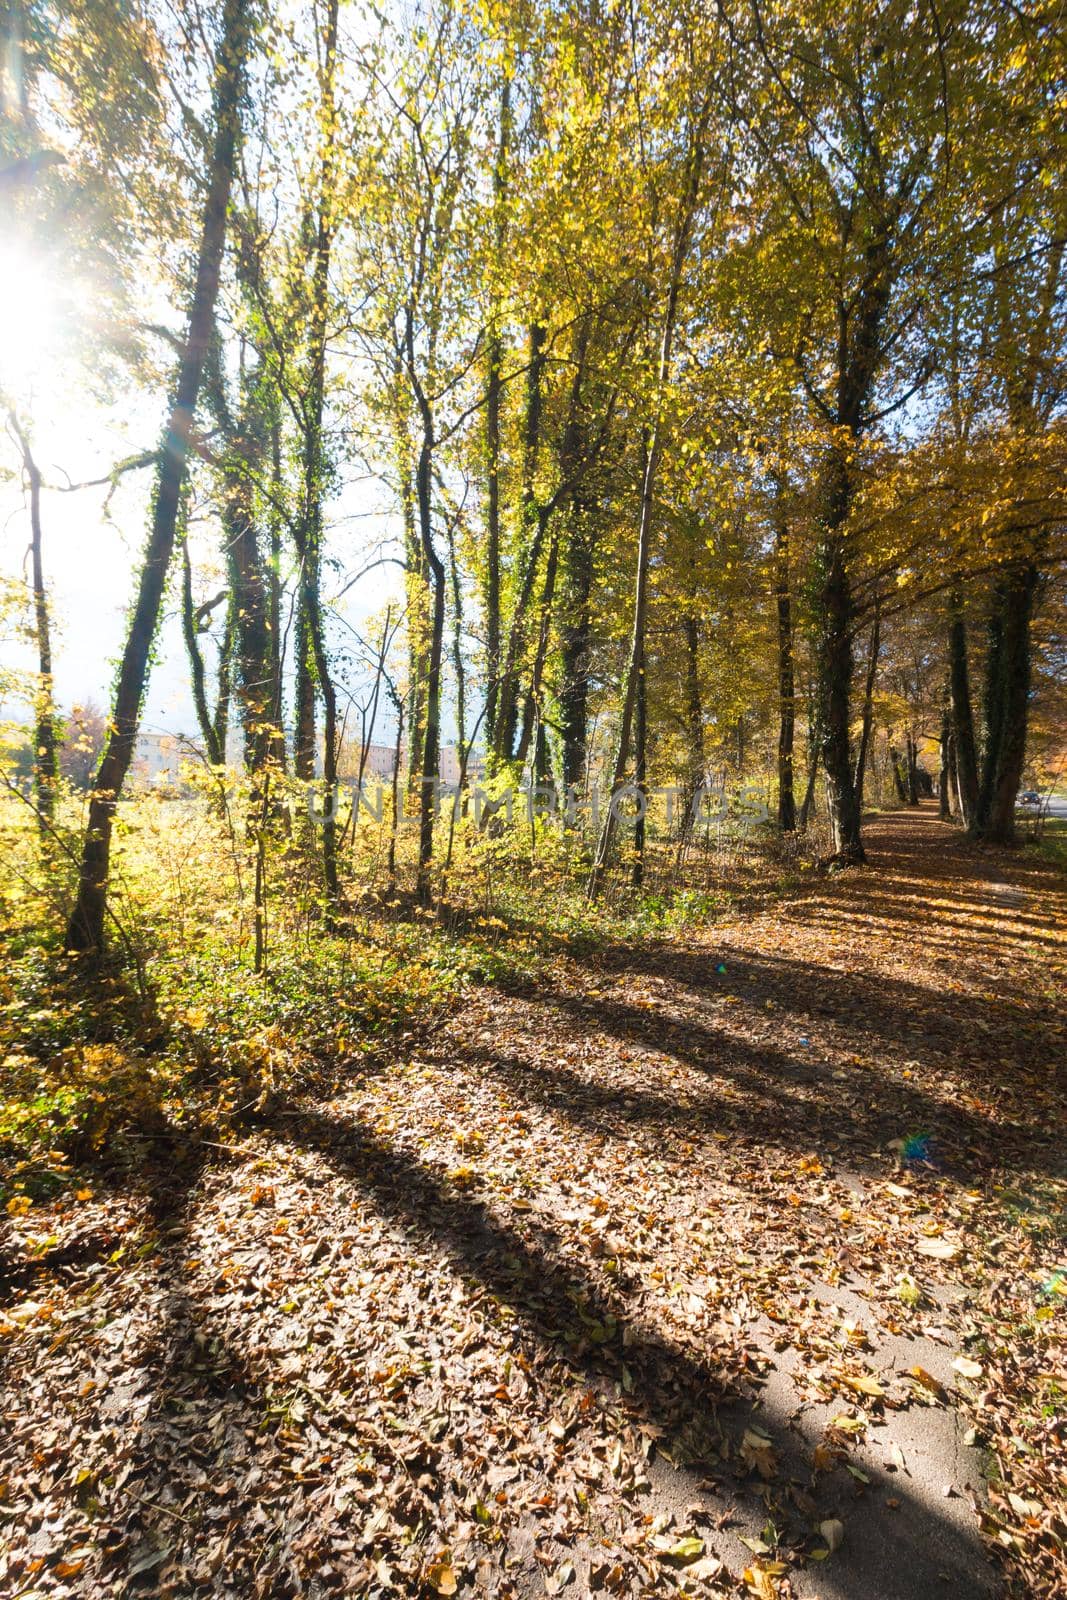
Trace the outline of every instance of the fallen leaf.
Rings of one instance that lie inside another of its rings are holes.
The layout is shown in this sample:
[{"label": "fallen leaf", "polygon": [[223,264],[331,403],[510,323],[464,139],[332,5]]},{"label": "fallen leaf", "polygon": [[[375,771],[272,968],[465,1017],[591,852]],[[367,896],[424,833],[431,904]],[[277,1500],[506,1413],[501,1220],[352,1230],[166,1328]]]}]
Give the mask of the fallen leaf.
[{"label": "fallen leaf", "polygon": [[430,1566],[426,1571],[425,1580],[427,1584],[436,1594],[450,1596],[456,1593],[458,1585],[455,1573],[449,1560],[442,1558]]},{"label": "fallen leaf", "polygon": [[759,1567],[753,1566],[744,1570],[743,1580],[749,1590],[757,1596],[759,1600],[777,1600],[776,1587],[769,1575]]},{"label": "fallen leaf", "polygon": [[844,1386],[854,1391],[878,1398],[884,1396],[886,1392],[882,1385],[873,1375],[865,1374],[857,1376],[842,1374],[839,1380]]},{"label": "fallen leaf", "polygon": [[831,1419],[829,1427],[835,1430],[849,1434],[857,1435],[865,1431],[867,1424],[866,1419],[853,1417],[847,1414],[841,1414]]},{"label": "fallen leaf", "polygon": [[909,1375],[925,1390],[942,1400],[947,1399],[946,1391],[940,1382],[921,1366],[916,1365],[909,1369]]},{"label": "fallen leaf", "polygon": [[938,1237],[923,1237],[917,1242],[916,1249],[918,1253],[929,1258],[948,1261],[956,1258],[959,1253],[959,1247],[944,1238]]},{"label": "fallen leaf", "polygon": [[768,1480],[774,1477],[777,1469],[777,1459],[772,1443],[768,1437],[751,1429],[746,1429],[742,1441],[740,1452],[742,1458],[749,1467],[755,1467],[761,1477]]},{"label": "fallen leaf", "polygon": [[687,1535],[676,1541],[666,1551],[660,1552],[663,1559],[673,1564],[681,1566],[686,1565],[697,1560],[704,1555],[705,1547],[704,1542],[698,1537],[691,1535]]}]

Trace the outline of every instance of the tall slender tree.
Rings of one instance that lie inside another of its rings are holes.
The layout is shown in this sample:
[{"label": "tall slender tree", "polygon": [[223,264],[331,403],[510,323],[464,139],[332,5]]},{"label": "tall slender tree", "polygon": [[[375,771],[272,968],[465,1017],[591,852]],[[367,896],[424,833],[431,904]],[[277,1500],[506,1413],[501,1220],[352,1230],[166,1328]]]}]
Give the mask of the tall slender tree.
[{"label": "tall slender tree", "polygon": [[174,545],[184,477],[204,365],[210,343],[226,233],[227,214],[241,129],[241,111],[252,31],[249,0],[224,0],[213,85],[213,129],[203,214],[189,316],[177,371],[173,402],[161,446],[151,524],[112,705],[111,730],[91,793],[76,896],[67,931],[68,948],[83,953],[100,953],[104,946],[112,835],[116,809],[134,753],[153,640]]}]

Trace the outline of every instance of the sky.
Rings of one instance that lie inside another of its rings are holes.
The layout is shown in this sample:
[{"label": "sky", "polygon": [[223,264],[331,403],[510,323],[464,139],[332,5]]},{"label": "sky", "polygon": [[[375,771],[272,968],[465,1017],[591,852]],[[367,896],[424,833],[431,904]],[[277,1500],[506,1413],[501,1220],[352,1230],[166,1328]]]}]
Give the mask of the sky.
[{"label": "sky", "polygon": [[[166,397],[135,388],[105,397],[77,366],[63,334],[71,313],[69,285],[53,280],[40,262],[0,244],[0,395],[15,403],[44,479],[41,510],[45,575],[51,599],[55,697],[62,710],[91,701],[106,710],[147,528],[152,472],[143,468],[124,475],[110,494],[108,484],[70,490],[65,486],[105,478],[119,462],[152,449],[161,435]],[[329,542],[347,574],[360,570],[366,552],[397,539],[397,519],[380,484],[358,479],[343,485],[327,516],[336,529]],[[143,714],[144,729],[196,735],[187,663],[171,587]],[[29,513],[15,447],[0,406],[0,575],[22,581],[28,577]],[[340,613],[357,629],[401,591],[400,568],[386,565],[367,574],[340,602]],[[190,531],[194,570],[203,572],[202,588],[218,590],[209,569],[219,561],[218,530],[202,525]],[[34,648],[8,623],[0,631],[0,668],[32,673],[35,666]],[[26,701],[10,696],[0,706],[2,720],[24,720]],[[376,738],[384,736],[389,724],[384,709]],[[328,584],[340,589],[345,577],[329,575]],[[91,300],[91,285],[78,293]],[[92,321],[90,303],[81,308]],[[337,626],[338,644],[346,631]]]}]

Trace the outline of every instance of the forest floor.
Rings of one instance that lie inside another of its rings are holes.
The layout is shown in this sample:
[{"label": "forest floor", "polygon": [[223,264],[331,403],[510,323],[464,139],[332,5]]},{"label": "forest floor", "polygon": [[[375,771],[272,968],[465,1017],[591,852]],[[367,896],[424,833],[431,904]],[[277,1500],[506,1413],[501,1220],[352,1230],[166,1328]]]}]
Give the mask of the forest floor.
[{"label": "forest floor", "polygon": [[9,1219],[0,1408],[0,1590],[6,1595],[314,1596],[742,1594],[860,1600],[1067,1594],[1064,1162],[1065,878],[1025,856],[972,851],[929,808],[870,820],[869,865],[683,937],[559,958],[525,991],[473,988],[446,1021],[329,1103],[291,1105],[236,1145],[144,1185],[90,1192]]}]

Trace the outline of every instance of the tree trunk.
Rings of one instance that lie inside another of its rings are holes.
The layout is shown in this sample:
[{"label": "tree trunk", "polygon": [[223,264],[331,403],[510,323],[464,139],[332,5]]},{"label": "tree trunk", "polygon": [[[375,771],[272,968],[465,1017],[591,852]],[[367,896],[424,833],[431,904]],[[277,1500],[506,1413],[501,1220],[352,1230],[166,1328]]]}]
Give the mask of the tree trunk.
[{"label": "tree trunk", "polygon": [[635,659],[634,736],[634,778],[637,795],[637,809],[634,825],[633,863],[631,879],[633,887],[640,888],[643,882],[645,842],[646,838],[647,770],[648,687],[647,680],[647,628],[642,626],[636,644],[638,653]]},{"label": "tree trunk", "polygon": [[232,687],[232,663],[234,640],[235,603],[232,591],[228,599],[218,657],[216,691],[216,702],[212,720],[214,739],[219,752],[219,765],[224,766],[226,762]]},{"label": "tree trunk", "polygon": [[804,795],[798,816],[797,824],[799,831],[804,831],[808,825],[813,805],[820,755],[820,739],[817,727],[813,731],[810,743],[808,762],[808,773]]},{"label": "tree trunk", "polygon": [[895,790],[898,802],[902,805],[907,803],[908,795],[905,777],[901,764],[899,753],[891,744],[888,749]]},{"label": "tree trunk", "polygon": [[30,550],[35,642],[37,651],[37,681],[34,694],[34,741],[33,762],[35,802],[39,827],[43,836],[47,834],[54,815],[55,796],[58,779],[58,735],[53,693],[50,622],[43,564],[41,505],[42,478],[27,436],[14,412],[9,408],[9,419],[22,457],[29,491],[31,538]]},{"label": "tree trunk", "polygon": [[297,743],[294,766],[298,777],[308,781],[314,777],[316,687],[323,701],[323,777],[326,800],[322,831],[322,858],[325,892],[331,905],[339,898],[337,859],[337,764],[338,754],[336,693],[330,670],[321,600],[323,510],[328,466],[323,442],[329,278],[335,220],[334,167],[336,124],[334,85],[336,66],[339,0],[328,0],[320,88],[321,163],[317,228],[315,244],[309,343],[311,364],[305,410],[304,457],[304,509],[298,543],[301,583],[299,592],[297,678]]},{"label": "tree trunk", "polygon": [[244,738],[244,760],[249,773],[258,773],[277,750],[274,671],[272,661],[271,599],[251,504],[243,497],[229,508],[227,545],[235,613],[237,695]]},{"label": "tree trunk", "polygon": [[955,745],[957,782],[963,824],[972,832],[977,826],[979,793],[978,762],[969,674],[966,626],[960,592],[954,589],[949,595],[949,619],[948,640],[950,705]]},{"label": "tree trunk", "polygon": [[906,732],[907,803],[911,806],[918,806],[919,802],[918,751],[917,743],[910,728]]},{"label": "tree trunk", "polygon": [[854,782],[850,745],[850,695],[853,667],[852,635],[853,607],[846,562],[843,528],[852,498],[848,465],[836,448],[829,464],[817,558],[820,575],[818,599],[819,622],[816,640],[816,670],[822,765],[826,776],[834,856],[844,864],[862,863],[865,858],[861,837],[861,815]]},{"label": "tree trunk", "polygon": [[787,523],[779,507],[775,535],[776,592],[778,631],[779,725],[778,758],[778,822],[781,832],[793,832],[796,827],[796,808],[794,790],[795,681],[793,653],[793,631],[789,557],[789,532]]},{"label": "tree trunk", "polygon": [[[662,444],[662,408],[664,392],[670,376],[682,278],[690,247],[693,222],[703,174],[706,138],[712,100],[709,90],[700,115],[693,125],[687,165],[685,192],[675,226],[671,261],[656,370],[657,386],[656,414],[644,437],[644,455],[630,653],[624,685],[617,752],[612,775],[612,793],[623,783],[629,761],[631,737],[640,689],[643,696],[646,665],[645,638],[656,479]],[[611,855],[617,823],[610,796],[587,889],[591,899],[598,894]],[[643,744],[638,756],[639,766],[644,767],[643,730],[644,716],[639,723]]]},{"label": "tree trunk", "polygon": [[520,580],[513,608],[504,661],[501,669],[494,754],[498,764],[514,761],[519,712],[520,684],[527,644],[528,623],[544,542],[555,503],[538,504],[535,482],[540,447],[545,330],[539,323],[529,328],[529,360],[524,431],[523,480],[521,504]]},{"label": "tree trunk", "polygon": [[399,695],[394,695],[394,704],[397,715],[397,728],[394,751],[394,758],[391,788],[391,816],[387,863],[387,871],[390,888],[395,887],[397,867],[397,850],[401,788],[401,762],[404,733],[404,701]]},{"label": "tree trunk", "polygon": [[296,637],[296,722],[294,769],[298,778],[308,782],[314,777],[316,734],[316,686],[324,697],[324,721],[330,716],[325,704],[329,691],[320,678],[325,656],[321,634],[321,580],[323,509],[327,465],[323,444],[329,273],[335,224],[334,154],[337,131],[334,86],[336,66],[339,0],[328,0],[320,86],[321,150],[318,213],[312,278],[309,338],[310,369],[304,411],[304,495],[301,568]]},{"label": "tree trunk", "polygon": [[417,792],[423,771],[426,683],[428,668],[429,605],[428,600],[429,572],[417,523],[413,473],[405,455],[401,478],[401,498],[405,543],[408,656],[408,724],[406,789],[409,794]]},{"label": "tree trunk", "polygon": [[304,782],[312,781],[315,771],[316,722],[314,659],[306,600],[308,589],[314,589],[318,581],[317,566],[315,571],[307,575],[301,570],[298,579],[297,606],[294,643],[294,717],[293,771],[296,777]]},{"label": "tree trunk", "polygon": [[950,803],[950,809],[954,818],[958,820],[962,819],[962,808],[959,797],[959,784],[956,735],[954,729],[950,734],[949,751],[950,779],[952,790],[952,797]]},{"label": "tree trunk", "polygon": [[585,776],[591,630],[590,604],[593,581],[593,548],[590,521],[579,496],[575,493],[571,498],[564,548],[564,612],[561,629],[561,673],[558,699],[561,724],[562,768],[565,790],[579,789]]},{"label": "tree trunk", "polygon": [[589,893],[591,899],[598,895],[611,853],[618,822],[611,798],[623,784],[629,761],[632,729],[645,673],[645,637],[648,593],[648,577],[654,504],[654,491],[659,452],[658,432],[655,428],[646,443],[634,592],[633,613],[629,658],[625,679],[618,741],[606,816],[602,827],[590,878]]},{"label": "tree trunk", "polygon": [[361,742],[354,797],[350,815],[351,847],[355,848],[363,786],[370,750],[374,735],[382,683],[385,677],[385,661],[390,641],[391,604],[386,609],[381,641],[376,664],[375,677],[369,706],[361,706]]},{"label": "tree trunk", "polygon": [[548,787],[553,781],[551,754],[546,725],[539,715],[534,749],[533,770],[535,784],[542,787]]},{"label": "tree trunk", "polygon": [[984,743],[978,801],[976,833],[984,834],[991,806],[1004,709],[1002,690],[1002,668],[1004,617],[1004,593],[1002,580],[994,587],[987,628],[987,651],[983,691]]},{"label": "tree trunk", "polygon": [[182,556],[181,607],[182,630],[190,668],[190,680],[195,714],[208,761],[213,768],[222,765],[223,756],[219,748],[216,725],[208,707],[205,668],[199,641],[199,614],[194,605],[192,589],[192,573],[187,540],[184,527],[180,535]]},{"label": "tree trunk", "polygon": [[539,610],[538,635],[531,672],[529,690],[525,700],[522,725],[515,760],[521,766],[525,763],[529,750],[532,731],[535,724],[539,732],[539,745],[544,743],[543,731],[544,727],[543,710],[545,669],[547,660],[559,559],[559,529],[555,524],[549,545]]},{"label": "tree trunk", "polygon": [[863,713],[860,738],[856,761],[854,783],[858,805],[862,812],[867,760],[873,721],[873,698],[880,648],[880,606],[876,605],[869,650],[865,687]]},{"label": "tree trunk", "polygon": [[485,613],[486,619],[486,699],[485,722],[487,748],[491,756],[495,749],[495,742],[501,661],[501,553],[499,487],[502,342],[495,333],[490,341],[488,353],[489,370],[486,403],[487,484]]},{"label": "tree trunk", "polygon": [[[326,810],[322,826],[322,854],[324,882],[328,899],[333,902],[339,898],[339,884],[337,868],[337,762],[338,754],[336,690],[331,676],[320,599],[317,586],[308,575],[305,579],[303,599],[307,620],[308,635],[313,655],[315,674],[323,698],[323,779],[326,798]],[[307,573],[308,569],[302,562],[302,571]]]},{"label": "tree trunk", "polygon": [[946,703],[942,713],[939,746],[939,776],[938,783],[939,817],[942,821],[951,821],[951,773],[952,765],[951,754],[952,722],[950,706]]},{"label": "tree trunk", "polygon": [[430,574],[431,623],[426,683],[422,778],[419,811],[419,842],[417,893],[421,903],[428,904],[431,898],[431,872],[440,748],[441,679],[445,617],[445,570],[433,544],[431,491],[434,442],[433,416],[428,403],[420,388],[419,398],[423,429],[416,479],[416,493],[420,537],[425,561]]},{"label": "tree trunk", "polygon": [[[243,379],[239,418],[234,423],[226,404],[220,367],[213,362],[207,389],[220,429],[226,433],[227,449],[223,464],[222,517],[230,592],[228,627],[232,631],[234,674],[243,737],[245,766],[250,774],[260,773],[269,758],[278,756],[280,716],[279,669],[275,659],[281,598],[275,593],[277,573],[264,562],[257,529],[254,484],[264,465],[270,443],[280,455],[280,439],[273,439],[266,397],[258,381]],[[216,739],[225,761],[225,729],[216,728]],[[275,494],[279,490],[280,462],[272,462]],[[220,694],[216,722],[222,714],[228,695]],[[254,799],[252,810],[256,815],[258,801]]]},{"label": "tree trunk", "polygon": [[249,41],[245,0],[226,0],[214,90],[214,138],[195,282],[187,331],[178,370],[174,402],[162,444],[150,533],[118,676],[107,745],[91,791],[87,828],[80,865],[78,889],[67,932],[68,948],[84,953],[103,950],[113,824],[117,803],[133,756],[152,645],[174,542],[190,434],[212,329],[240,122],[240,110]]},{"label": "tree trunk", "polygon": [[835,421],[848,435],[847,446],[837,437],[830,445],[823,488],[816,558],[818,572],[816,658],[817,694],[834,855],[845,866],[864,862],[861,805],[856,791],[850,744],[850,702],[853,667],[852,633],[855,619],[848,565],[847,522],[853,499],[852,447],[867,426],[867,407],[883,355],[880,346],[881,327],[891,295],[895,269],[893,239],[901,214],[895,207],[868,212],[861,202],[858,217],[851,206],[841,211],[842,247],[861,224],[867,236],[859,282],[847,300],[843,294],[837,305],[838,342]]},{"label": "tree trunk", "polygon": [[1039,572],[1032,563],[1011,574],[996,587],[995,647],[990,652],[987,703],[990,709],[979,819],[979,835],[991,843],[1010,844],[1015,841],[1015,808],[1025,763],[1031,674],[1030,625]]},{"label": "tree trunk", "polygon": [[[282,515],[277,506],[273,505],[269,517],[270,539],[270,557],[267,575],[267,601],[269,640],[267,656],[270,688],[271,752],[273,764],[284,773],[286,769],[287,755],[283,724],[284,706],[284,652],[281,621],[281,555]],[[274,499],[279,500],[282,482],[281,427],[276,401],[272,398],[270,424],[271,454],[271,480]]]},{"label": "tree trunk", "polygon": [[[500,460],[500,417],[504,345],[500,332],[498,311],[494,304],[491,311],[491,326],[488,344],[488,375],[486,399],[486,465],[487,475],[485,608],[486,618],[486,681],[485,724],[487,749],[491,757],[495,750],[501,657],[501,542],[499,482]],[[505,72],[502,84],[497,159],[493,180],[495,219],[495,251],[498,270],[502,270],[507,226],[507,164],[511,125],[511,79]]]},{"label": "tree trunk", "polygon": [[[576,524],[582,515],[578,483],[589,458],[583,454],[583,432],[581,418],[581,399],[590,335],[589,319],[583,319],[579,326],[574,352],[574,373],[570,388],[567,416],[559,451],[559,485],[548,504],[539,510],[539,519],[552,517],[552,525],[538,614],[537,637],[528,693],[525,700],[522,725],[515,759],[520,768],[526,761],[533,726],[543,729],[543,702],[545,677],[560,559],[559,502],[565,498],[570,500],[572,525],[569,536],[576,537]],[[588,624],[586,592],[583,614]],[[582,740],[584,745],[584,710],[582,706]],[[591,583],[591,571],[585,580]]]},{"label": "tree trunk", "polygon": [[537,503],[536,480],[540,454],[547,330],[539,321],[528,327],[528,364],[527,368],[522,470],[522,532],[523,542],[534,519],[533,514]]},{"label": "tree trunk", "polygon": [[705,780],[706,762],[704,739],[704,721],[699,668],[699,623],[696,615],[691,612],[683,618],[682,624],[685,646],[685,698],[684,707],[687,762],[679,822],[679,838],[684,841],[690,838],[694,826],[693,806]]},{"label": "tree trunk", "polygon": [[458,748],[462,752],[466,743],[466,675],[462,649],[463,617],[462,594],[454,526],[450,526],[448,533],[448,548],[453,620],[452,652],[456,691],[456,719]]}]

